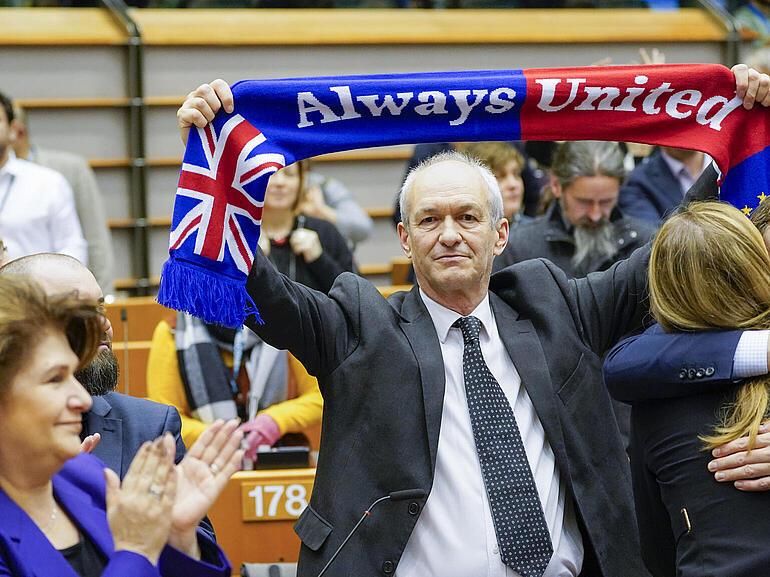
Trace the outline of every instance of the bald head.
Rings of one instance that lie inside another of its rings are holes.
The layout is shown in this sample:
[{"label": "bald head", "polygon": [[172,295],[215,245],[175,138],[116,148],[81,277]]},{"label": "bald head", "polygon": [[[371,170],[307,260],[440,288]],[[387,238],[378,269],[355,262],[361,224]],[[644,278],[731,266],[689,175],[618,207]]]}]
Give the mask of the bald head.
[{"label": "bald head", "polygon": [[58,295],[66,293],[74,293],[77,298],[91,300],[102,303],[103,299],[101,288],[92,273],[76,259],[68,255],[49,253],[43,253],[23,257],[13,260],[0,269],[0,274],[15,274],[28,276],[38,282],[48,295]]},{"label": "bald head", "polygon": [[[92,273],[76,259],[67,255],[48,253],[24,256],[10,262],[0,268],[0,275],[14,274],[27,276],[37,282],[48,295],[72,294],[76,298],[92,301],[102,305],[104,301],[101,288]],[[94,360],[75,376],[92,395],[102,395],[116,388],[119,374],[118,362],[111,348],[113,333],[109,320],[105,317],[105,332],[104,339]]]}]

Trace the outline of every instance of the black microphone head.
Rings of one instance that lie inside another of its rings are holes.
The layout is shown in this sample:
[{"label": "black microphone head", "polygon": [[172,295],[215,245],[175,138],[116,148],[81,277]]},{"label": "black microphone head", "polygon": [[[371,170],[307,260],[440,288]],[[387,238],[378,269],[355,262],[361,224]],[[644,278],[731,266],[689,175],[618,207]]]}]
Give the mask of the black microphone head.
[{"label": "black microphone head", "polygon": [[396,491],[389,493],[390,500],[396,501],[410,499],[421,498],[426,496],[426,492],[421,489],[409,489],[405,490]]},{"label": "black microphone head", "polygon": [[125,308],[121,308],[120,315],[121,321],[125,323],[127,320],[127,309]]}]

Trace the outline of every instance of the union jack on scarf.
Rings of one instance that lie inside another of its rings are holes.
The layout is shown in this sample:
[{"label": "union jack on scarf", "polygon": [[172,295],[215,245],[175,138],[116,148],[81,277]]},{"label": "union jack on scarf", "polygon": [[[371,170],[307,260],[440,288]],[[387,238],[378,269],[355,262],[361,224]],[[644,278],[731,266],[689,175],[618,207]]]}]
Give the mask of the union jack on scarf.
[{"label": "union jack on scarf", "polygon": [[501,140],[609,140],[637,142],[701,150],[713,157],[722,176],[721,197],[749,214],[768,190],[770,149],[769,111],[759,106],[747,112],[735,94],[733,74],[720,65],[699,64],[628,67],[596,67],[329,77],[244,81],[234,84],[235,110],[229,115],[222,112],[204,129],[191,129],[174,204],[169,260],[164,263],[158,301],[167,306],[227,326],[240,326],[247,314],[258,314],[244,287],[256,250],[266,185],[270,175],[282,167],[308,157],[350,149],[408,143]]}]

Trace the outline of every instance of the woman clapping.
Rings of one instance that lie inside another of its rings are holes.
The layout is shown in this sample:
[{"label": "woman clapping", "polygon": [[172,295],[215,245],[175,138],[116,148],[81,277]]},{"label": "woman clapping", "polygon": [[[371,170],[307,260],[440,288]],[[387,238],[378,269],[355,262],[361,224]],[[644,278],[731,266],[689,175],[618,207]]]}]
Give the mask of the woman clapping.
[{"label": "woman clapping", "polygon": [[198,441],[179,465],[174,465],[174,443],[170,435],[142,446],[122,482],[95,457],[81,452],[81,415],[91,407],[91,397],[72,375],[91,360],[103,331],[102,319],[94,303],[48,297],[33,283],[10,275],[0,278],[0,475],[0,575],[117,576],[230,575],[230,566],[220,548],[195,528],[237,467],[243,454],[238,448],[243,434],[235,431],[238,422],[216,423]]}]

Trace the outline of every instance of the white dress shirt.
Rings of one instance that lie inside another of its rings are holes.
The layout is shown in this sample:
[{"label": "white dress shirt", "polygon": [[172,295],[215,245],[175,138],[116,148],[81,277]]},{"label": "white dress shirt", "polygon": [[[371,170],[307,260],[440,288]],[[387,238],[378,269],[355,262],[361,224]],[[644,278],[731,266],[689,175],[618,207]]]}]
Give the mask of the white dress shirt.
[{"label": "white dress shirt", "polygon": [[87,243],[83,236],[71,188],[62,175],[50,169],[17,158],[11,153],[6,163],[0,170],[0,234],[8,248],[9,258],[13,259],[23,256],[44,252],[68,254],[87,266]]},{"label": "white dress shirt", "polygon": [[766,374],[768,370],[767,358],[768,354],[768,339],[770,331],[765,330],[744,331],[740,338],[734,354],[732,378],[736,380]]},{"label": "white dress shirt", "polygon": [[[463,339],[460,329],[451,326],[461,315],[436,303],[420,291],[421,296],[431,316],[439,338],[445,371],[445,393],[432,490],[396,569],[396,577],[424,577],[429,574],[447,577],[514,577],[519,575],[501,561],[493,521],[477,454],[467,405],[463,374]],[[487,296],[471,314],[481,320],[480,344],[485,361],[511,404],[534,478],[555,551],[543,577],[574,577],[580,573],[584,551],[571,497],[559,474],[554,455],[533,405],[503,344]]]}]

